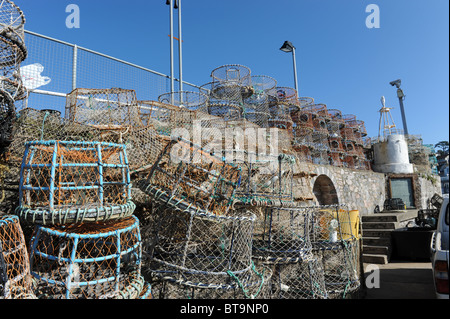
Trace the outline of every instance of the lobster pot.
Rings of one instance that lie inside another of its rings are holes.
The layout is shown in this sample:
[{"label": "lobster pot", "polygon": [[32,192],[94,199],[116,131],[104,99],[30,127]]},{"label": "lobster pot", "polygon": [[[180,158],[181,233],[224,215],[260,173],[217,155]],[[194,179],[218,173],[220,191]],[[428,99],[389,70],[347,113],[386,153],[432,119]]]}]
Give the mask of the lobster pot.
[{"label": "lobster pot", "polygon": [[327,107],[325,104],[315,104],[316,110],[316,112],[317,116],[327,121],[331,120],[331,116],[328,112]]},{"label": "lobster pot", "polygon": [[213,80],[214,88],[218,89],[217,95],[218,94],[229,95],[239,87],[251,86],[252,84],[251,70],[247,67],[242,65],[236,64],[229,64],[218,67],[211,72],[211,77]]},{"label": "lobster pot", "polygon": [[360,253],[360,245],[359,240],[360,226],[359,211],[350,211],[344,206],[318,206],[313,215],[313,231],[311,238],[314,256],[321,260],[324,273],[327,290],[330,298],[344,298],[348,296],[361,286]]},{"label": "lobster pot", "polygon": [[135,299],[139,297],[144,286],[145,282],[140,273],[141,267],[141,239],[139,221],[136,217],[132,216],[116,221],[76,224],[47,227],[40,225],[36,226],[32,237],[30,262],[31,266],[31,273],[37,283],[36,292],[39,298],[60,299]]},{"label": "lobster pot", "polygon": [[125,143],[127,155],[129,163],[129,167],[132,172],[136,171],[148,169],[152,166],[157,159],[160,153],[169,140],[163,136],[159,135],[157,131],[152,126],[142,127],[132,129],[126,136],[123,142]]},{"label": "lobster pot", "polygon": [[329,136],[328,138],[329,148],[330,146],[330,151],[334,152],[338,152],[343,153],[345,152],[342,140],[342,138],[340,137]]},{"label": "lobster pot", "polygon": [[268,97],[266,93],[258,91],[260,92],[256,92],[249,97],[244,100],[243,115],[245,119],[260,126],[265,128],[269,126],[269,121],[270,117],[269,108]]},{"label": "lobster pot", "polygon": [[108,89],[84,89],[80,88],[74,90],[66,96],[65,117],[71,121],[94,126],[100,129],[117,129],[135,126],[142,126],[142,122],[139,115],[139,109],[137,103],[136,94],[134,90],[129,90],[116,88]]},{"label": "lobster pot", "polygon": [[221,284],[190,282],[183,280],[178,280],[168,277],[159,278],[155,276],[152,286],[152,292],[155,299],[224,299],[228,300],[233,299],[269,299],[271,295],[270,286],[269,282],[272,275],[271,269],[264,265],[256,267],[255,265],[252,265],[251,270],[242,274],[235,274],[229,270],[228,275],[229,277]]},{"label": "lobster pot", "polygon": [[344,240],[352,240],[358,238],[360,225],[359,220],[359,214],[355,214],[356,211],[349,211],[347,207],[343,205],[337,206],[321,206],[311,207],[312,215],[312,230],[311,241],[317,245],[321,244],[326,245],[329,243],[333,243]]},{"label": "lobster pot", "polygon": [[297,91],[295,89],[288,87],[277,87],[274,89],[276,92],[276,100],[280,103],[288,104],[290,113],[294,113],[299,111],[303,106],[308,105],[314,103],[314,99],[307,97],[298,97]]},{"label": "lobster pot", "polygon": [[347,122],[347,126],[351,127],[354,131],[359,131],[362,135],[363,136],[367,136],[367,130],[366,132],[365,122],[361,120],[357,120],[355,116],[355,118],[352,117],[352,118],[349,117],[346,122]]},{"label": "lobster pot", "polygon": [[314,131],[312,135],[313,142],[311,152],[312,159],[313,163],[318,164],[326,165],[329,164],[328,157],[328,153],[330,149],[329,143],[328,140],[328,134],[324,132],[316,131]]},{"label": "lobster pot", "polygon": [[178,91],[179,92],[164,93],[158,97],[159,102],[173,105],[193,111],[197,111],[207,112],[208,101],[208,96],[200,92]]},{"label": "lobster pot", "polygon": [[291,106],[284,102],[279,102],[277,103],[271,103],[269,107],[270,116],[269,123],[269,127],[274,127],[280,129],[292,130],[293,124],[292,119],[290,115],[291,111]]},{"label": "lobster pot", "polygon": [[305,162],[312,163],[311,150],[309,146],[305,145],[294,145],[294,148],[296,152],[296,155],[299,160],[299,162]]},{"label": "lobster pot", "polygon": [[326,289],[330,299],[334,299],[357,298],[359,292],[361,287],[360,254],[359,240],[349,240],[347,241],[340,241],[335,243],[331,243],[325,246],[313,244],[314,250],[314,256],[321,260]]},{"label": "lobster pot", "polygon": [[20,47],[11,39],[4,36],[0,33],[0,68],[2,71],[2,76],[0,82],[0,89],[8,93],[12,99],[17,100],[23,99],[27,96],[26,89],[23,87],[22,80],[20,73],[20,64],[26,57]]},{"label": "lobster pot", "polygon": [[92,221],[104,221],[110,219],[122,218],[131,215],[135,209],[135,205],[131,200],[131,185],[128,162],[124,145],[110,143],[65,141],[36,141],[26,143],[24,156],[20,171],[19,194],[19,205],[15,211],[23,220],[39,224],[57,224],[76,223]]},{"label": "lobster pot", "polygon": [[24,55],[23,60],[26,56],[26,48],[24,44],[24,31],[25,17],[21,9],[12,1],[8,0],[5,0],[0,3],[0,36],[7,38],[13,42],[20,47]]},{"label": "lobster pot", "polygon": [[236,189],[236,196],[238,201],[248,204],[253,205],[255,201],[276,200],[291,201],[293,196],[293,177],[295,158],[287,154],[271,155],[244,152],[245,160],[236,164],[242,168],[242,174],[240,186]]},{"label": "lobster pot", "polygon": [[313,257],[309,257],[301,262],[285,263],[281,262],[267,263],[266,266],[272,268],[272,275],[269,280],[268,284],[270,288],[270,294],[269,299],[328,299],[328,294],[326,288],[322,265],[320,259]]},{"label": "lobster pot", "polygon": [[300,126],[296,125],[293,130],[293,133],[294,137],[293,142],[294,146],[303,146],[312,147],[313,143],[313,129],[309,127]]},{"label": "lobster pot", "polygon": [[354,155],[350,155],[346,153],[344,153],[343,158],[343,166],[347,168],[353,169],[357,168],[356,167],[357,162]]},{"label": "lobster pot", "polygon": [[29,108],[25,108],[18,112],[18,116],[13,123],[12,134],[12,141],[9,149],[11,156],[11,160],[15,162],[21,162],[25,151],[25,143],[38,140],[60,140],[83,141],[99,141],[106,137],[103,130],[97,129],[91,126],[69,121],[69,120],[61,118],[61,112],[49,109],[39,110]]},{"label": "lobster pot", "polygon": [[325,118],[318,116],[313,119],[313,123],[314,131],[317,133],[319,133],[326,136],[328,135],[328,128],[327,123]]},{"label": "lobster pot", "polygon": [[343,167],[343,153],[338,151],[331,150],[329,154],[329,159],[330,165],[338,167]]},{"label": "lobster pot", "polygon": [[328,150],[324,149],[324,147],[322,146],[317,147],[319,148],[313,148],[311,151],[311,153],[312,163],[322,165],[328,165],[329,163]]},{"label": "lobster pot", "polygon": [[362,132],[356,131],[354,132],[355,140],[355,144],[358,145],[362,145],[364,144],[363,139],[361,133]]},{"label": "lobster pot", "polygon": [[[208,96],[209,102],[205,113],[211,115],[211,118],[216,118],[215,122],[221,122],[225,123],[243,120],[243,102],[241,88],[238,84],[231,84],[226,90],[222,90],[222,86],[217,86],[218,84],[213,82],[209,82],[201,86],[199,90]],[[232,86],[236,87],[233,90]]]},{"label": "lobster pot", "polygon": [[12,140],[12,131],[13,123],[16,117],[15,112],[14,100],[12,98],[10,94],[1,89],[0,90],[0,146],[7,146],[11,144]]},{"label": "lobster pot", "polygon": [[158,203],[153,206],[152,220],[148,222],[145,230],[145,240],[144,245],[147,258],[145,266],[147,271],[157,278],[168,280],[181,284],[198,286],[207,285],[221,285],[234,284],[232,276],[243,278],[253,271],[251,262],[252,250],[252,233],[255,216],[249,212],[241,211],[229,216],[217,215],[199,212],[175,210],[163,204]]},{"label": "lobster pot", "polygon": [[227,164],[223,158],[204,151],[200,146],[181,138],[177,138],[170,141],[165,147],[152,167],[147,177],[140,182],[141,189],[156,201],[173,208],[184,211],[198,211],[220,215],[226,215],[232,204],[241,174],[241,169],[232,164]]},{"label": "lobster pot", "polygon": [[253,236],[253,258],[269,262],[298,262],[311,256],[310,227],[311,212],[310,209],[298,208],[266,207],[263,216],[256,221]]},{"label": "lobster pot", "polygon": [[225,122],[238,120],[242,118],[242,109],[241,105],[237,103],[227,102],[210,102],[208,108],[208,113],[214,116],[216,116],[222,118]]},{"label": "lobster pot", "polygon": [[354,130],[350,127],[346,127],[342,129],[341,130],[341,134],[342,138],[348,141],[356,141],[356,138]]},{"label": "lobster pot", "polygon": [[0,299],[34,299],[35,297],[32,291],[32,285],[30,273],[30,267],[27,248],[22,230],[17,216],[4,215],[0,217]]},{"label": "lobster pot", "polygon": [[357,146],[354,141],[348,140],[343,140],[343,144],[345,153],[350,156],[358,156],[359,154],[357,148]]},{"label": "lobster pot", "polygon": [[343,122],[338,120],[332,119],[327,123],[328,134],[329,136],[334,137],[341,137],[341,128],[343,128]]},{"label": "lobster pot", "polygon": [[298,113],[293,116],[293,121],[295,117],[296,121],[293,122],[299,127],[305,127],[309,128],[314,129],[313,117],[314,119],[315,115],[308,110],[307,111],[308,106],[307,106],[303,108],[298,112]]},{"label": "lobster pot", "polygon": [[178,127],[185,128],[191,127],[194,120],[194,113],[186,109],[181,108],[177,106],[155,101],[138,101],[139,116],[144,127],[152,126],[156,130],[158,134],[163,135],[170,136],[173,130]]}]

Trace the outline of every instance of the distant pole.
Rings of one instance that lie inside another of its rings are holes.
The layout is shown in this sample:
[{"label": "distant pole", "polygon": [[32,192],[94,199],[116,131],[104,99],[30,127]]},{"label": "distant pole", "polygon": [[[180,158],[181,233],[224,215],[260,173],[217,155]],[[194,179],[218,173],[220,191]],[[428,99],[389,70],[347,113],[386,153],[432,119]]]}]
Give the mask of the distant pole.
[{"label": "distant pole", "polygon": [[283,45],[280,49],[282,51],[288,53],[292,52],[293,60],[294,78],[295,89],[298,96],[298,87],[297,72],[296,59],[295,52],[295,48],[293,44],[289,41],[285,41]]},{"label": "distant pole", "polygon": [[397,94],[399,101],[400,105],[401,113],[402,118],[404,135],[409,135],[407,125],[406,119],[403,102],[405,96],[401,88],[400,89],[401,83],[401,79],[396,79],[398,80],[392,81],[390,83],[391,86],[395,86],[397,89]]},{"label": "distant pole", "polygon": [[400,105],[402,119],[403,125],[404,134],[407,135],[409,135],[407,125],[406,119],[403,102],[404,98],[404,96],[403,91],[399,88],[398,87],[397,93]]},{"label": "distant pole", "polygon": [[[167,0],[168,4],[169,4],[170,20],[170,84],[171,100],[173,99],[172,94],[173,96],[174,88],[174,62],[173,41],[173,0]],[[173,104],[172,100],[171,103]]]},{"label": "distant pole", "polygon": [[293,60],[294,76],[295,89],[297,93],[298,96],[299,94],[298,87],[297,70],[296,61],[295,48],[294,46],[292,52]]},{"label": "distant pole", "polygon": [[179,36],[178,34],[179,40],[178,38],[179,46],[179,85],[180,91],[183,91],[183,83],[182,56],[182,35],[181,10],[181,0],[178,0],[178,30]]}]

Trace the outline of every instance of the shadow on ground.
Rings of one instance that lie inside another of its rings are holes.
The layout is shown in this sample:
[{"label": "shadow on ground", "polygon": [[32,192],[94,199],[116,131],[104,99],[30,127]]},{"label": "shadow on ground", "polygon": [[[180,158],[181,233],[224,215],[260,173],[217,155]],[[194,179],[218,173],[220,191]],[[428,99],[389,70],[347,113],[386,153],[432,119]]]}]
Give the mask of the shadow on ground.
[{"label": "shadow on ground", "polygon": [[[376,271],[370,271],[372,265],[368,264],[364,264],[366,283],[367,287],[365,299],[435,299],[435,295],[434,288],[431,262],[426,262],[392,261],[385,265],[373,265],[379,269],[379,289],[376,286]],[[374,284],[375,288],[369,288]]]}]

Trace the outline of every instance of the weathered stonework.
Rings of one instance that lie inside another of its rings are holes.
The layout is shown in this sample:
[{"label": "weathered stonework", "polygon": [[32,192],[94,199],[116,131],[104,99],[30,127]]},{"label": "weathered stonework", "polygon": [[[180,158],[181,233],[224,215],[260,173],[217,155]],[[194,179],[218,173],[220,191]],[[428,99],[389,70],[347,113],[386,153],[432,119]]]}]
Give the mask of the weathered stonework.
[{"label": "weathered stonework", "polygon": [[296,164],[295,171],[296,175],[294,179],[294,199],[299,200],[306,199],[306,203],[315,204],[323,204],[317,199],[321,195],[313,192],[317,180],[322,176],[327,176],[331,181],[335,189],[338,204],[347,204],[349,209],[359,210],[362,215],[372,214],[378,204],[381,208],[386,197],[385,180],[385,174],[364,170],[357,170],[331,166],[329,165],[318,165],[301,162]]}]

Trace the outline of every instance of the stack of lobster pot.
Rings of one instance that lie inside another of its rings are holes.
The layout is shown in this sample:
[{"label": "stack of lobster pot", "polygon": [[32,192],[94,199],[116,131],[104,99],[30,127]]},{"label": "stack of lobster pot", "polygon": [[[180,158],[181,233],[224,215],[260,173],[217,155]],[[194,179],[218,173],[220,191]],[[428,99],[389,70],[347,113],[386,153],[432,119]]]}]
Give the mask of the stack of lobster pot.
[{"label": "stack of lobster pot", "polygon": [[364,274],[361,268],[360,216],[358,210],[349,210],[346,205],[334,205],[330,206],[318,206],[310,208],[313,213],[312,225],[310,229],[313,254],[321,261],[325,280],[325,285],[330,299],[360,298],[362,290],[361,284]]},{"label": "stack of lobster pot", "polygon": [[149,196],[152,210],[143,232],[144,241],[145,270],[151,277],[152,290],[155,298],[165,299],[186,298],[200,299],[265,298],[267,294],[267,279],[270,274],[269,270],[256,267],[252,261],[252,232],[256,217],[251,212],[234,210],[232,206],[241,177],[241,167],[226,162],[224,157],[208,151],[191,141],[178,137],[169,140],[150,170],[139,182],[141,190]]},{"label": "stack of lobster pot", "polygon": [[133,214],[136,205],[131,201],[129,165],[124,145],[105,142],[71,141],[27,141],[20,172],[19,193],[19,205],[15,212],[24,223],[35,224],[30,246],[30,270],[35,282],[34,292],[39,299],[134,299],[151,297],[151,288],[141,275],[141,239],[139,221]]},{"label": "stack of lobster pot", "polygon": [[242,181],[237,193],[235,207],[244,211],[252,211],[257,217],[253,233],[253,259],[256,265],[270,269],[272,274],[268,282],[270,294],[267,298],[278,299],[314,299],[327,298],[327,294],[321,264],[313,254],[310,240],[312,211],[298,207],[293,200],[292,189],[294,157],[285,154],[273,155],[268,155],[245,153],[244,161],[239,164],[243,169]]},{"label": "stack of lobster pot", "polygon": [[0,2],[0,68],[1,72],[0,79],[0,147],[7,147],[11,142],[12,127],[15,116],[15,102],[27,98],[27,92],[22,83],[22,79],[20,73],[20,66],[27,56],[27,51],[24,40],[24,30],[25,18],[23,13],[19,7],[10,0],[5,0]]}]

